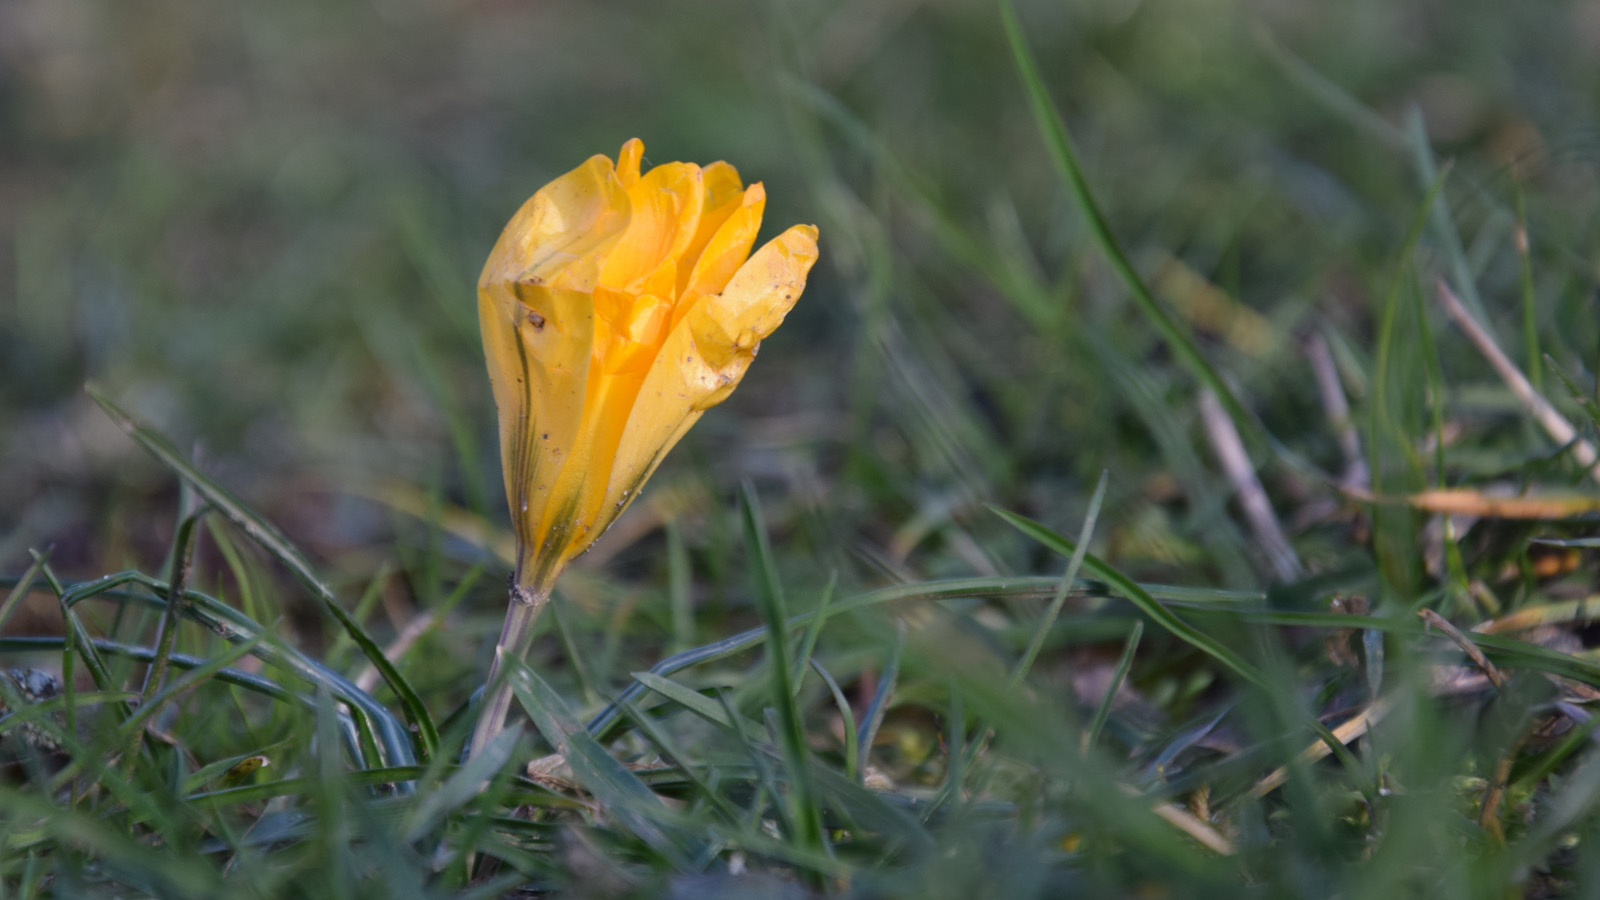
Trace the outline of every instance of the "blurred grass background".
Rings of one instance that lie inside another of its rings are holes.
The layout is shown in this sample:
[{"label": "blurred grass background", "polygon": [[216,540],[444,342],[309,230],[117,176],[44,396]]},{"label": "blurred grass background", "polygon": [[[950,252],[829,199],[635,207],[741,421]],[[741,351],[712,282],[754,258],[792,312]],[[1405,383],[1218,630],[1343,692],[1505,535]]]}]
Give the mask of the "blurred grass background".
[{"label": "blurred grass background", "polygon": [[[492,410],[478,342],[473,284],[499,228],[533,190],[587,157],[641,136],[650,161],[727,159],[769,191],[766,236],[802,220],[821,226],[823,256],[804,298],[734,396],[692,431],[627,518],[561,587],[560,631],[534,653],[545,676],[590,706],[667,653],[716,639],[757,622],[734,504],[741,478],[758,487],[791,605],[810,609],[832,578],[841,594],[946,576],[1059,574],[1061,564],[984,508],[994,503],[1075,535],[1100,471],[1111,473],[1093,549],[1141,581],[1248,590],[1312,575],[1287,595],[1310,610],[1335,586],[1410,605],[1431,596],[1414,514],[1368,523],[1327,482],[1349,466],[1318,394],[1307,342],[1326,341],[1383,489],[1573,478],[1486,365],[1432,304],[1431,279],[1469,265],[1478,311],[1516,361],[1545,383],[1533,346],[1591,390],[1600,340],[1595,301],[1600,241],[1600,3],[1160,0],[1019,4],[1019,15],[1102,208],[1141,272],[1280,446],[1251,445],[1300,566],[1289,579],[1245,526],[1199,415],[1198,384],[1129,301],[1051,165],[992,3],[900,0],[681,4],[403,0],[202,4],[8,0],[0,19],[0,572],[20,572],[38,547],[71,579],[129,568],[159,571],[175,530],[178,486],[83,395],[87,379],[160,428],[308,550],[376,633],[389,637],[441,602],[481,563],[483,575],[412,659],[419,688],[443,716],[475,686],[502,612],[501,563],[445,526],[452,510],[505,527]],[[1502,603],[1565,595],[1531,579],[1530,527],[1477,532],[1466,561],[1475,573],[1522,565]],[[1191,654],[1137,670],[1148,705],[1177,722],[1213,683]],[[237,599],[282,573],[203,544],[199,588]],[[1452,227],[1428,223],[1407,278],[1406,236],[1428,193],[1435,158],[1454,163],[1440,196]],[[300,645],[348,655],[308,601],[283,601]],[[941,732],[908,717],[897,776],[914,780]],[[1045,677],[1065,695],[1095,696],[1057,652]],[[956,659],[993,649],[956,628],[929,641]],[[1448,466],[1436,470],[1428,439],[1449,440]],[[1072,636],[1090,652],[1122,630]],[[1429,382],[1432,339],[1444,381]]]},{"label": "blurred grass background", "polygon": [[[367,4],[169,5],[15,2],[3,10],[3,272],[4,558],[18,564],[26,547],[55,543],[57,565],[87,573],[140,560],[141,516],[167,484],[106,429],[79,389],[93,377],[183,441],[195,441],[214,468],[309,542],[337,550],[380,545],[387,523],[339,499],[347,482],[437,485],[478,512],[501,518],[470,286],[498,227],[533,189],[583,158],[642,135],[653,160],[727,158],[770,189],[769,230],[796,220],[821,224],[828,245],[814,287],[734,400],[697,430],[670,470],[781,477],[871,545],[947,496],[1049,511],[1106,466],[1123,492],[1156,474],[1186,475],[1160,444],[1193,439],[1188,384],[1164,363],[1099,260],[1048,163],[989,3],[705,4],[681,7],[399,1]],[[1448,199],[1469,238],[1496,321],[1519,324],[1516,255],[1507,251],[1516,193],[1523,189],[1533,227],[1538,325],[1549,352],[1569,365],[1592,357],[1597,138],[1594,97],[1600,10],[1582,2],[1516,10],[1424,4],[1176,3],[1042,4],[1022,14],[1113,225],[1152,276],[1170,256],[1265,320],[1251,338],[1217,342],[1215,355],[1275,431],[1326,457],[1326,436],[1294,339],[1329,322],[1361,352],[1405,229],[1425,190],[1399,135],[1406,109],[1420,110],[1435,150],[1460,159]],[[933,214],[968,232],[996,269],[1038,279],[1040,308],[1032,318],[929,234]],[[937,213],[904,197],[882,165],[817,111],[822,94],[936,198]],[[1333,109],[1294,72],[1302,65],[1374,112],[1392,133]],[[1126,363],[1120,376],[1080,353],[1082,333]],[[1193,508],[1171,536],[1188,544],[1202,534]],[[1256,574],[1236,561],[1214,575],[1241,586]]]},{"label": "blurred grass background", "polygon": [[[826,252],[813,288],[735,398],[694,433],[669,470],[782,477],[849,525],[843,541],[876,544],[943,496],[1051,511],[1109,466],[1116,495],[1161,472],[1184,478],[1160,442],[1194,441],[1189,383],[1167,366],[1100,261],[1048,163],[989,3],[606,5],[424,2],[153,5],[20,1],[0,12],[1,285],[0,416],[4,416],[3,558],[17,567],[26,547],[56,544],[56,564],[84,574],[140,560],[152,495],[172,487],[108,430],[79,389],[91,377],[171,432],[306,541],[338,550],[382,545],[387,523],[338,499],[347,481],[440,485],[454,499],[501,520],[471,290],[482,256],[510,212],[548,178],[637,134],[654,160],[727,158],[770,189],[769,233],[794,220],[822,225]],[[1420,109],[1434,149],[1459,161],[1447,198],[1468,237],[1494,321],[1520,327],[1516,256],[1507,250],[1517,191],[1527,194],[1539,335],[1560,362],[1593,358],[1597,77],[1600,9],[1584,2],[1502,10],[1494,5],[1119,2],[1024,6],[1028,32],[1114,226],[1152,277],[1169,254],[1266,321],[1254,339],[1215,342],[1215,355],[1276,433],[1327,459],[1327,436],[1294,339],[1329,324],[1362,353],[1405,230],[1424,192],[1407,149],[1327,104],[1293,72],[1302,64],[1399,131],[1407,109]],[[1030,318],[930,234],[930,210],[908,201],[875,160],[818,113],[814,95],[824,94],[901,165],[1001,270],[1038,279],[1043,318]],[[1127,364],[1119,376],[1083,355],[1072,333],[1087,335]],[[1213,577],[1254,584],[1251,568],[1231,563]],[[1192,507],[1177,543],[1200,538]],[[928,428],[952,436],[944,452],[929,445]]]}]

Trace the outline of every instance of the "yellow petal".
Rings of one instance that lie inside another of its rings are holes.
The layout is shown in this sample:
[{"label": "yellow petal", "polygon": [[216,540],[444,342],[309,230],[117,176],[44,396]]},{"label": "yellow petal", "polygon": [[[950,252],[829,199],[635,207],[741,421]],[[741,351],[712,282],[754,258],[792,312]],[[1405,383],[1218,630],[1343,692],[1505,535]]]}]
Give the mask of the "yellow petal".
[{"label": "yellow petal", "polygon": [[706,194],[705,205],[707,209],[720,209],[740,200],[744,190],[741,178],[736,168],[727,162],[719,161],[703,167],[702,171]]},{"label": "yellow petal", "polygon": [[525,281],[560,282],[574,290],[589,290],[595,282],[604,247],[623,233],[629,218],[629,201],[625,190],[615,176],[609,158],[596,156],[542,188],[525,203],[507,225],[490,254],[481,275],[479,285]]},{"label": "yellow petal", "polygon": [[695,299],[703,295],[722,291],[732,277],[746,261],[759,230],[764,210],[765,194],[763,185],[757,183],[747,188],[742,197],[740,206],[733,210],[709,242],[698,259],[682,293],[678,318],[686,314]]},{"label": "yellow petal", "polygon": [[724,376],[736,381],[738,376],[725,376],[698,362],[700,355],[688,328],[680,327],[671,331],[640,386],[630,407],[612,459],[605,492],[605,501],[599,509],[598,525],[602,530],[633,501],[642,485],[666,454],[701,415],[703,407],[697,407],[696,401],[722,387]]},{"label": "yellow petal", "polygon": [[704,297],[687,315],[684,322],[673,327],[639,388],[613,459],[607,494],[610,505],[600,512],[613,517],[629,504],[663,457],[704,411],[729,396],[753,359],[758,341],[776,328],[799,295],[817,254],[815,227],[797,225],[760,249],[733,277],[722,295]]},{"label": "yellow petal", "polygon": [[676,287],[679,296],[684,294],[695,266],[713,237],[732,214],[744,204],[746,192],[736,168],[724,162],[716,162],[702,168],[702,182],[704,189],[704,203],[694,238],[683,250],[677,274],[679,281]]},{"label": "yellow petal", "polygon": [[626,370],[647,368],[661,342],[671,314],[671,302],[654,294],[634,295],[601,287],[595,291],[596,327],[593,360],[600,371],[615,373]]},{"label": "yellow petal", "polygon": [[704,199],[699,166],[686,163],[669,163],[650,169],[628,191],[631,216],[626,231],[609,254],[601,271],[601,283],[614,288],[635,290],[666,261],[674,258],[693,237]]},{"label": "yellow petal", "polygon": [[559,553],[557,571],[588,548],[605,530],[621,509],[609,496],[609,485],[620,438],[644,375],[641,370],[616,374],[604,373],[591,368],[587,396],[587,406],[571,455],[554,486],[553,495],[563,499],[562,508],[549,507],[549,514],[562,517],[550,522],[544,530],[552,543],[551,553]]},{"label": "yellow petal", "polygon": [[565,536],[550,537],[551,509],[557,479],[575,443],[585,403],[593,339],[592,295],[519,282],[495,282],[479,289],[480,324],[491,383],[497,408],[507,496],[518,541],[518,572],[530,574],[551,568],[550,549]]},{"label": "yellow petal", "polygon": [[596,156],[537,191],[512,218],[487,260],[479,282],[480,325],[498,417],[507,496],[519,545],[518,573],[550,569],[548,529],[551,489],[578,433],[593,348],[593,290],[607,251],[627,229],[630,201],[608,158]]},{"label": "yellow petal", "polygon": [[616,168],[617,176],[624,188],[631,188],[640,178],[640,169],[644,148],[642,141],[637,138],[627,140],[619,152]]},{"label": "yellow petal", "polygon": [[721,293],[707,296],[687,313],[684,324],[691,328],[708,365],[719,369],[738,355],[752,354],[759,342],[777,328],[804,288],[806,277],[817,256],[817,231],[814,226],[801,225],[792,227],[756,252],[733,276]]}]

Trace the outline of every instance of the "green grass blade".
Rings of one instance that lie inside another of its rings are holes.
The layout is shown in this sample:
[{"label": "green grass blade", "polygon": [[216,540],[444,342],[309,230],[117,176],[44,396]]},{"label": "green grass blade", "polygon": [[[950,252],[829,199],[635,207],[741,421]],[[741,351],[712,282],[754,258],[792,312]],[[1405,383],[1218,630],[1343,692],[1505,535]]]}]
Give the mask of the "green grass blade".
[{"label": "green grass blade", "polygon": [[839,128],[846,140],[870,159],[899,194],[912,204],[945,254],[980,273],[998,288],[1033,325],[1044,332],[1057,332],[1069,310],[1034,278],[1021,276],[1013,266],[1006,266],[1004,253],[973,238],[969,231],[944,210],[936,199],[934,190],[897,158],[871,128],[836,98],[810,84],[791,80],[785,85],[798,100],[819,116]]},{"label": "green grass blade", "polygon": [[1253,23],[1252,34],[1274,64],[1309,96],[1376,140],[1393,148],[1400,148],[1406,139],[1404,133],[1381,115],[1368,107],[1342,85],[1324,75],[1273,37],[1267,27],[1259,20]]},{"label": "green grass blade", "polygon": [[1529,539],[1530,543],[1548,546],[1578,548],[1591,548],[1600,547],[1600,537],[1580,538],[1556,538],[1534,537]]},{"label": "green grass blade", "polygon": [[[84,662],[98,689],[102,691],[117,691],[117,681],[101,657],[91,635],[74,609],[64,604],[61,608],[73,650]],[[119,718],[124,719],[131,714],[132,708],[130,704],[120,703],[116,705],[120,713]],[[65,679],[62,687],[68,687]]]},{"label": "green grass blade", "polygon": [[182,517],[176,532],[171,553],[171,568],[166,608],[161,615],[154,659],[146,671],[141,704],[148,704],[153,695],[161,688],[165,675],[169,656],[173,649],[183,602],[182,596],[192,567],[197,526],[205,511],[204,507]]},{"label": "green grass blade", "polygon": [[790,813],[796,832],[793,837],[805,851],[814,853],[823,851],[824,841],[821,815],[811,783],[809,753],[804,726],[791,683],[793,664],[788,655],[787,617],[783,595],[754,487],[747,482],[743,487],[741,510],[747,544],[757,582],[758,605],[767,629],[767,648],[772,682],[770,696],[774,708],[788,772]]},{"label": "green grass blade", "polygon": [[[188,803],[216,807],[248,803],[258,803],[282,797],[305,796],[315,788],[317,779],[312,776],[299,776],[258,784],[194,793],[185,798]],[[343,776],[348,784],[360,787],[375,787],[416,781],[427,773],[420,765],[348,772]]]},{"label": "green grass blade", "polygon": [[406,843],[417,841],[436,829],[449,814],[473,802],[513,756],[523,735],[522,724],[514,723],[491,740],[482,751],[473,755],[438,786],[422,795],[407,817],[401,832]]},{"label": "green grass blade", "polygon": [[[26,725],[33,725],[59,742],[70,742],[75,740],[53,718],[55,712],[65,709],[66,697],[62,695],[32,702],[14,695],[8,679],[0,678],[0,697],[11,711],[0,717],[0,735],[4,735]],[[138,696],[134,691],[94,691],[77,693],[73,699],[79,707],[116,702],[126,702]]]},{"label": "green grass blade", "polygon": [[1539,362],[1545,357],[1540,346],[1537,323],[1536,300],[1532,267],[1525,194],[1521,181],[1514,184],[1516,227],[1514,240],[1518,265],[1526,373],[1535,393],[1543,394],[1543,367]]},{"label": "green grass blade", "polygon": [[[1446,387],[1437,344],[1429,324],[1422,291],[1415,279],[1407,279],[1407,285],[1412,301],[1424,366],[1426,393],[1430,415],[1430,423],[1434,447],[1434,485],[1440,489],[1446,486],[1446,449],[1449,443],[1445,431]],[[1466,597],[1469,591],[1467,575],[1458,543],[1454,518],[1446,516],[1443,520],[1443,539],[1447,573],[1454,592],[1458,597]]]},{"label": "green grass blade", "polygon": [[[1444,195],[1440,193],[1432,193],[1428,204],[1429,216],[1433,231],[1445,256],[1457,294],[1467,308],[1479,322],[1490,323],[1477,288],[1476,282]],[[1447,168],[1437,166],[1421,111],[1413,105],[1406,113],[1405,132],[1422,185],[1440,181]]]},{"label": "green grass blade", "polygon": [[967,717],[961,691],[952,690],[949,694],[948,712],[945,717],[943,742],[947,758],[944,786],[937,800],[924,811],[923,816],[925,820],[944,807],[946,803],[953,802],[959,805],[963,801],[967,773],[973,761],[968,751],[977,744],[968,742]]},{"label": "green grass blade", "polygon": [[[1271,689],[1271,683],[1247,661],[1233,651],[1181,619],[1128,578],[1092,554],[1083,553],[1083,563],[1089,571],[1107,582],[1148,617],[1174,635],[1207,655],[1246,681],[1264,689]],[[1029,519],[992,506],[991,510],[1026,535],[1054,551],[1070,557],[1078,552],[1077,547],[1070,541]]]},{"label": "green grass blade", "polygon": [[[1464,634],[1485,651],[1485,655],[1499,667],[1509,669],[1524,668],[1600,687],[1600,663],[1505,635],[1469,631]],[[1313,613],[1266,609],[1219,611],[1196,610],[1193,614],[1196,618],[1222,616],[1235,623],[1265,626],[1310,628],[1336,630],[1355,627],[1411,639],[1423,638],[1427,633],[1418,620],[1410,616],[1385,617],[1373,616],[1356,618],[1349,615],[1330,613]]]},{"label": "green grass blade", "polygon": [[824,767],[817,770],[816,781],[819,792],[829,803],[830,809],[836,809],[860,827],[887,838],[904,848],[915,858],[931,853],[938,847],[935,838],[917,817],[889,801],[894,795],[885,795],[869,789],[835,771]]},{"label": "green grass blade", "polygon": [[[1397,320],[1403,292],[1410,279],[1414,253],[1452,170],[1448,163],[1435,174],[1422,201],[1414,213],[1396,259],[1391,280],[1383,296],[1368,411],[1367,460],[1372,490],[1382,493],[1385,489],[1384,451],[1387,447],[1400,454],[1418,489],[1421,485],[1421,462],[1413,448],[1414,442],[1397,418],[1390,405],[1396,380],[1391,373],[1396,361]],[[1411,563],[1415,541],[1411,525],[1413,517],[1408,511],[1379,508],[1373,511],[1373,553],[1390,590],[1409,595],[1413,579]]]},{"label": "green grass blade", "polygon": [[[295,696],[293,692],[262,676],[233,669],[225,668],[214,673],[217,680],[253,691],[275,700],[293,700]],[[57,636],[20,636],[16,637],[0,637],[0,654],[13,652],[32,653],[61,649],[67,639]],[[154,656],[152,648],[132,646],[104,639],[95,639],[94,643],[98,651],[104,654],[123,656],[138,662],[148,663]],[[185,654],[173,653],[169,659],[177,668],[190,669],[205,665],[209,660]],[[133,692],[123,692],[135,696]]]},{"label": "green grass blade", "polygon": [[812,616],[810,625],[806,629],[800,648],[795,660],[795,667],[791,679],[793,695],[797,696],[802,687],[805,669],[813,654],[822,629],[828,619],[827,610],[832,601],[837,582],[837,572],[830,574],[830,579]]},{"label": "green grass blade", "polygon": [[1264,437],[1261,426],[1236,397],[1227,383],[1205,358],[1193,340],[1166,311],[1147,286],[1121,247],[1094,197],[1080,165],[1064,122],[1059,115],[1024,35],[1014,8],[1009,0],[1001,3],[1001,14],[1012,57],[1022,79],[1036,123],[1041,131],[1059,174],[1065,183],[1097,244],[1129,291],[1139,309],[1159,333],[1182,363],[1204,384],[1212,389],[1241,430],[1256,438]]},{"label": "green grass blade", "polygon": [[[369,578],[350,615],[353,620],[358,623],[368,621],[382,598],[384,584],[393,572],[387,563],[379,567],[376,574]],[[323,655],[324,662],[331,667],[341,670],[348,670],[349,651],[356,646],[348,632],[339,631]]]},{"label": "green grass blade", "polygon": [[313,833],[320,850],[319,867],[330,894],[341,897],[353,895],[354,873],[352,869],[353,858],[346,848],[353,837],[348,824],[346,771],[339,757],[338,742],[338,726],[333,695],[324,685],[316,689],[315,726],[315,744],[309,764],[315,773],[308,793],[318,812],[317,826]]},{"label": "green grass blade", "polygon": [[[631,676],[651,690],[670,700],[709,722],[725,728],[733,728],[737,725],[729,715],[723,704],[674,681],[650,672],[636,672]],[[756,723],[742,717],[738,724],[747,734],[761,727]]]},{"label": "green grass blade", "polygon": [[688,549],[680,528],[675,520],[668,520],[664,525],[667,548],[668,579],[673,641],[671,646],[675,652],[693,647],[695,630],[691,589],[691,565]]},{"label": "green grass blade", "polygon": [[[119,726],[124,734],[130,734],[159,713],[167,702],[182,693],[193,689],[243,657],[252,653],[263,637],[258,635],[227,648],[225,652],[189,670],[153,694],[142,698],[139,707]],[[154,653],[156,661],[170,662],[171,649],[158,646]]]},{"label": "green grass blade", "polygon": [[293,742],[287,739],[262,746],[247,752],[212,761],[185,775],[181,783],[184,795],[194,794],[210,784],[228,775],[240,763],[253,758],[261,758],[267,761],[257,767],[257,771],[268,768],[273,758],[293,746]]},{"label": "green grass blade", "polygon": [[[725,690],[718,690],[717,698],[725,708],[726,717],[733,725],[732,731],[744,756],[748,759],[755,773],[758,789],[755,796],[748,804],[748,811],[742,822],[747,832],[758,830],[769,817],[766,812],[770,798],[776,798],[777,804],[781,804],[782,792],[779,780],[771,765],[773,756],[768,746],[757,747],[756,740],[762,729],[745,728],[743,716],[738,715]],[[775,811],[779,817],[787,818],[787,810],[780,808]]]}]

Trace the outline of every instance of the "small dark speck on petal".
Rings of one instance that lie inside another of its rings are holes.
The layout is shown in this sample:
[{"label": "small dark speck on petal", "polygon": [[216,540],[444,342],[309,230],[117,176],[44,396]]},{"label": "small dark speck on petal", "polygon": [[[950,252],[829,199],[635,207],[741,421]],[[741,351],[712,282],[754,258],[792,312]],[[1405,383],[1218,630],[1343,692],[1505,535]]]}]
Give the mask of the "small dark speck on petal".
[{"label": "small dark speck on petal", "polygon": [[537,329],[543,329],[546,319],[536,311],[530,310],[527,315],[528,321]]}]

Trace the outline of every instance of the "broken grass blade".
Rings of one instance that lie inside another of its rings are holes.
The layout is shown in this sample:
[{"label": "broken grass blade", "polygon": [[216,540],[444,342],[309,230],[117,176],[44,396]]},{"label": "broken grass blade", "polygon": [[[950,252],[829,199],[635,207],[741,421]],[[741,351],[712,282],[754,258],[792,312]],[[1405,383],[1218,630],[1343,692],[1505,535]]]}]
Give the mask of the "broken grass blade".
[{"label": "broken grass blade", "polygon": [[1021,684],[1041,651],[1047,636],[1058,616],[1081,567],[1096,523],[1108,484],[1108,470],[1103,470],[1091,499],[1079,535],[1077,546],[1072,553],[1067,568],[1046,612],[1032,640],[1011,676],[1012,686]]},{"label": "broken grass blade", "polygon": [[897,621],[895,640],[879,678],[878,688],[863,715],[856,767],[864,779],[869,766],[871,749],[896,687],[898,672],[906,641],[906,630],[903,623]]},{"label": "broken grass blade", "polygon": [[0,632],[4,631],[6,623],[24,598],[30,593],[33,584],[48,560],[49,550],[41,552],[37,551],[33,552],[33,562],[16,581],[4,601],[0,601]]},{"label": "broken grass blade", "polygon": [[842,690],[830,673],[813,657],[809,663],[828,688],[840,713],[844,738],[845,776],[852,781],[859,783],[863,781],[863,774],[859,768],[858,749],[858,732],[852,709]]},{"label": "broken grass blade", "polygon": [[[1579,385],[1551,355],[1545,353],[1542,358],[1545,363],[1562,383],[1569,394],[1579,407],[1587,416],[1597,431],[1600,431],[1600,406],[1587,396]],[[1539,382],[1534,382],[1536,390]]]},{"label": "broken grass blade", "polygon": [[1135,619],[1105,694],[1084,734],[1083,750],[1086,754],[1097,742],[1107,720],[1116,697],[1126,680],[1141,639],[1144,623],[1142,619]]}]

